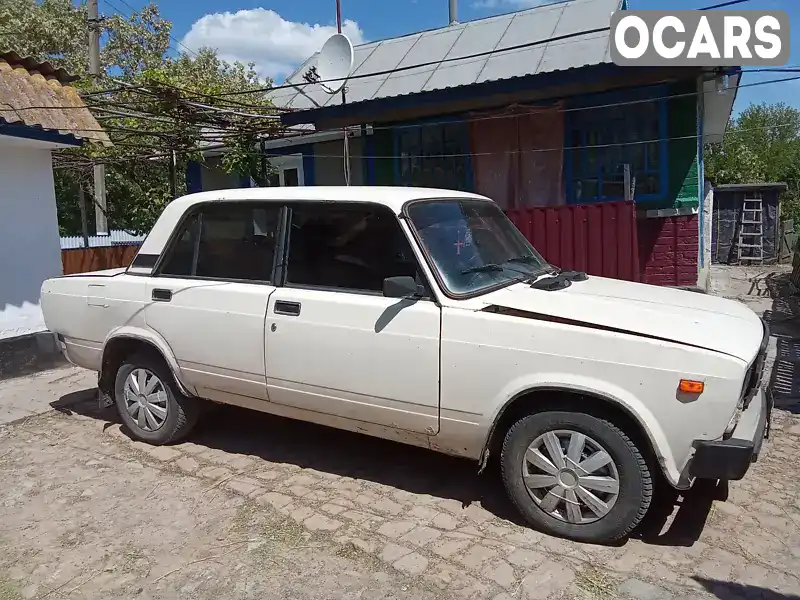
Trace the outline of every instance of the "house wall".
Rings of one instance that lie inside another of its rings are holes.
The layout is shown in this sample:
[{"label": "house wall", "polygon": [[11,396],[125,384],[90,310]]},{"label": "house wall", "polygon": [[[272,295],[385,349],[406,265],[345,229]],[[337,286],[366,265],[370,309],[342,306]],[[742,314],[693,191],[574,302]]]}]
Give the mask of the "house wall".
[{"label": "house wall", "polygon": [[639,261],[641,272],[641,281],[649,284],[671,286],[695,286],[698,280],[699,218],[697,214],[651,218],[639,218],[638,225]]},{"label": "house wall", "polygon": [[30,148],[19,142],[0,136],[0,241],[0,340],[42,331],[46,329],[40,307],[40,290],[44,280],[62,273],[61,254],[50,149]]},{"label": "house wall", "polygon": [[236,174],[227,173],[221,166],[222,157],[208,157],[205,162],[201,164],[201,186],[200,190],[204,191],[221,190],[241,187],[241,178]]},{"label": "house wall", "polygon": [[[345,185],[343,156],[344,152],[343,140],[334,140],[313,144],[315,168],[315,185],[326,186],[332,186]],[[351,185],[365,185],[365,166],[363,162],[364,145],[363,138],[349,138],[349,144]]]},{"label": "house wall", "polygon": [[669,179],[668,194],[663,202],[648,204],[648,208],[680,208],[695,207],[699,206],[700,190],[700,179],[698,159],[697,128],[697,98],[693,94],[697,89],[695,80],[669,85],[670,96],[684,95],[683,97],[673,98],[667,102],[668,112],[668,174]]},{"label": "house wall", "polygon": [[[574,180],[584,175],[574,175],[575,161],[586,160],[582,151],[585,146],[596,146],[598,153],[618,166],[616,155],[628,156],[646,141],[658,142],[658,193],[644,193],[642,182],[638,182],[634,197],[637,203],[646,209],[693,208],[698,207],[700,195],[697,133],[698,104],[695,93],[697,81],[690,80],[679,83],[573,96],[561,102],[550,102],[511,111],[510,106],[477,113],[467,113],[393,124],[395,129],[376,129],[372,142],[375,155],[374,167],[376,182],[383,185],[397,185],[402,158],[396,150],[396,138],[411,126],[425,127],[426,122],[470,120],[470,133],[462,152],[471,156],[469,189],[493,197],[505,208],[523,208],[533,206],[555,206],[565,203],[580,204],[601,201],[622,200],[621,185],[617,197],[593,198],[576,194]],[[633,111],[613,104],[631,102],[631,106],[640,106],[643,100],[653,101],[658,122],[650,130],[643,139],[636,138],[624,146],[611,144],[610,151],[604,139],[597,139],[596,132],[586,133],[587,128],[602,126],[606,117],[615,117],[624,127],[641,125],[630,121]],[[524,119],[527,128],[521,136],[519,123]],[[439,152],[431,151],[433,162]],[[388,161],[379,157],[395,157]],[[564,132],[554,137],[553,132]]]},{"label": "house wall", "polygon": [[[332,140],[323,142],[293,146],[267,150],[268,157],[292,154],[303,154],[304,185],[334,186],[345,185],[343,154],[344,156],[343,140]],[[238,175],[225,172],[221,164],[222,158],[217,156],[207,157],[203,164],[191,163],[187,169],[187,186],[190,192],[241,188],[249,186],[249,182]],[[363,157],[365,145],[363,137],[349,139],[349,146],[351,173],[351,185],[367,185],[367,164]]]}]

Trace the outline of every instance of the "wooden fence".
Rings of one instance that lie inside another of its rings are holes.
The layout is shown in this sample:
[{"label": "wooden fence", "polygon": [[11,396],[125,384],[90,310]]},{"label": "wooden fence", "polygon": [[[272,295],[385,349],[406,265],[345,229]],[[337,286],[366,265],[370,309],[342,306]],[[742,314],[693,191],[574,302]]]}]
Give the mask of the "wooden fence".
[{"label": "wooden fence", "polygon": [[67,275],[120,267],[128,267],[138,251],[139,245],[135,245],[122,245],[102,247],[71,249],[62,250],[62,259],[63,273]]}]

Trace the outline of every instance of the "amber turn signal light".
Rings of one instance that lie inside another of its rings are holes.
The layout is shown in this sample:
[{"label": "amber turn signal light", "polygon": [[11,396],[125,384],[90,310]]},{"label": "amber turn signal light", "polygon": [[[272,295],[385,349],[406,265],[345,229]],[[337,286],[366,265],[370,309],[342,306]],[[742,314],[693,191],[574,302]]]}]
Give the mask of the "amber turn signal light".
[{"label": "amber turn signal light", "polygon": [[679,390],[684,393],[695,394],[701,394],[704,390],[704,383],[700,381],[681,379],[679,386]]}]

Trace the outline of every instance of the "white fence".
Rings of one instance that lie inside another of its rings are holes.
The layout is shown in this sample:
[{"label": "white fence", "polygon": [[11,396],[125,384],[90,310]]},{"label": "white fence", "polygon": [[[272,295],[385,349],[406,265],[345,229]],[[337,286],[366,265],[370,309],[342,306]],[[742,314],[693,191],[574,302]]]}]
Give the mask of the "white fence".
[{"label": "white fence", "polygon": [[[140,244],[145,239],[145,235],[133,235],[121,230],[110,230],[109,235],[103,236],[88,236],[88,247],[106,247],[120,245]],[[83,236],[60,237],[61,246],[61,250],[86,248]]]}]

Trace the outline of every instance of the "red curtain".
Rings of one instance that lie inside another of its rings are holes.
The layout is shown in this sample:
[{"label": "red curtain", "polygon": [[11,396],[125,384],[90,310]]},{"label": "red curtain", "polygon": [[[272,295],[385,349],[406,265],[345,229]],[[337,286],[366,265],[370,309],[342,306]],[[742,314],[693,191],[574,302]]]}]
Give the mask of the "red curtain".
[{"label": "red curtain", "polygon": [[564,115],[561,102],[549,107],[529,107],[513,106],[501,111],[472,114],[470,124],[471,147],[473,152],[472,169],[476,191],[493,199],[504,209],[560,205],[566,203],[562,176],[564,136]]}]

